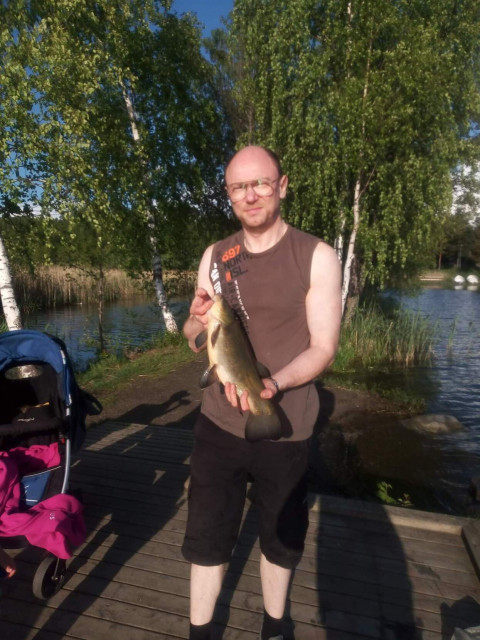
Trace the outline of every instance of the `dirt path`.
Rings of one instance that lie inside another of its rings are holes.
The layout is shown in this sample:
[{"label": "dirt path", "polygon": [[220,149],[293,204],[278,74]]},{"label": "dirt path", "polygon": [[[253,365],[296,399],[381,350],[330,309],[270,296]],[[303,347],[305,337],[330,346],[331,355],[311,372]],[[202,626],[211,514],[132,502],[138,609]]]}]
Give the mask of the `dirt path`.
[{"label": "dirt path", "polygon": [[[162,378],[140,377],[107,398],[98,397],[104,406],[102,414],[90,423],[102,421],[109,419],[142,424],[163,424],[175,422],[179,427],[190,428],[201,403],[202,392],[199,386],[199,379],[206,366],[206,357],[200,356],[193,362],[180,366],[167,376]],[[321,402],[321,414],[320,418],[322,423],[331,422],[342,425],[345,429],[352,428],[365,421],[370,423],[397,414],[390,402],[365,392],[326,387],[319,385],[319,391]]]}]

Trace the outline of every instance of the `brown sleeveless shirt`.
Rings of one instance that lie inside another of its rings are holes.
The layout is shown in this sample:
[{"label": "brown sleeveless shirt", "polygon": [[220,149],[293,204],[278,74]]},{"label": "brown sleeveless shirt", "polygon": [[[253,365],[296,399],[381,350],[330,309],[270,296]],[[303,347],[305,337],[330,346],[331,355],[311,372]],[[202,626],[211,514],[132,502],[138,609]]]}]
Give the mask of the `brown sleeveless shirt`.
[{"label": "brown sleeveless shirt", "polygon": [[[312,257],[319,240],[288,225],[287,231],[276,245],[262,253],[250,253],[245,249],[243,231],[238,232],[214,245],[210,267],[210,277],[215,293],[221,293],[240,319],[248,335],[258,361],[267,367],[272,375],[309,347],[310,339],[306,315],[306,296],[309,289]],[[303,440],[310,437],[319,411],[319,397],[312,382],[283,391],[272,400],[277,404],[282,424],[283,439],[294,440]],[[220,427],[240,437],[244,437],[245,425],[247,417],[229,404],[219,383],[214,383],[203,392],[202,412]]]}]

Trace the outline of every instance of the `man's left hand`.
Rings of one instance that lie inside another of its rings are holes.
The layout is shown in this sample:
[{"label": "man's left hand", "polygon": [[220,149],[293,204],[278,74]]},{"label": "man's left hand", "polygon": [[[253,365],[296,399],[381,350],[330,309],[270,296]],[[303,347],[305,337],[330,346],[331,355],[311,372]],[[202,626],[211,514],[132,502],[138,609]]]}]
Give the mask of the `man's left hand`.
[{"label": "man's left hand", "polygon": [[[237,389],[235,384],[228,382],[224,385],[226,398],[234,408],[238,407],[243,411],[249,411],[250,407],[248,401],[249,393],[246,389],[239,397],[238,394]],[[268,378],[264,378],[262,381],[265,387],[260,394],[260,397],[267,400],[273,398],[277,392],[276,388],[272,381]]]}]

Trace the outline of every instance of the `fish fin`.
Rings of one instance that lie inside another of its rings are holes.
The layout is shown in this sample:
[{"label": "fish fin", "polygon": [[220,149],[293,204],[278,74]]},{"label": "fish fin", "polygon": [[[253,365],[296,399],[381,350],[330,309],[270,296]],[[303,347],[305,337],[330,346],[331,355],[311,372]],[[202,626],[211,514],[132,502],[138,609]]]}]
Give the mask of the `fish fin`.
[{"label": "fish fin", "polygon": [[195,339],[195,345],[197,349],[201,349],[202,346],[206,343],[207,337],[207,331],[201,331],[203,332],[199,333]]},{"label": "fish fin", "polygon": [[270,376],[270,372],[266,366],[261,363],[257,361],[256,364],[256,369],[258,373],[261,378],[267,378]]},{"label": "fish fin", "polygon": [[202,375],[200,379],[200,388],[203,389],[211,384],[216,381],[218,381],[218,377],[216,371],[216,365],[208,367]]},{"label": "fish fin", "polygon": [[214,347],[220,332],[221,326],[222,326],[220,322],[216,324],[216,325],[213,329],[210,340],[211,341],[211,345],[212,349]]},{"label": "fish fin", "polygon": [[250,413],[246,422],[245,437],[247,441],[252,442],[264,439],[277,440],[281,437],[282,433],[281,425],[279,417],[276,413],[257,415]]}]

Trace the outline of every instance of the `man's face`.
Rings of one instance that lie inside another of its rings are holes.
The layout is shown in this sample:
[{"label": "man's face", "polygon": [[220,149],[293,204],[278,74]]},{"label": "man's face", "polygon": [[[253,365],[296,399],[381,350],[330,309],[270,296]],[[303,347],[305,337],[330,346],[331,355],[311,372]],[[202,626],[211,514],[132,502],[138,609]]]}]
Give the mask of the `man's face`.
[{"label": "man's face", "polygon": [[[256,147],[247,147],[239,152],[233,159],[228,167],[225,178],[227,186],[238,184],[246,184],[250,183],[246,190],[245,197],[237,202],[231,202],[232,209],[244,228],[257,232],[269,229],[278,217],[280,212],[280,200],[285,198],[288,180],[287,176],[280,177],[275,163],[263,149]],[[266,196],[258,195],[254,190],[251,184],[261,178],[270,181],[273,187],[273,195]]]}]

